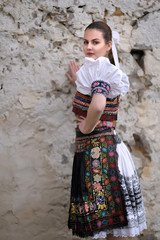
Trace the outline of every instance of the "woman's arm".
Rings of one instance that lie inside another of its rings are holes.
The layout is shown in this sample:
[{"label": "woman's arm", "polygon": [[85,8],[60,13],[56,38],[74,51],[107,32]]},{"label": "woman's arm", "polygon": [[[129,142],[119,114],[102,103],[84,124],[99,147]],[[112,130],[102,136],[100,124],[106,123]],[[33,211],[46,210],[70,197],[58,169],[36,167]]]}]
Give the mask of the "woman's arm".
[{"label": "woman's arm", "polygon": [[77,117],[78,124],[80,131],[84,134],[88,134],[93,131],[96,126],[97,125],[102,114],[104,110],[106,103],[106,99],[104,95],[100,94],[95,94],[94,96],[93,94],[92,100],[88,109],[87,116],[86,118],[82,117],[83,116]]}]

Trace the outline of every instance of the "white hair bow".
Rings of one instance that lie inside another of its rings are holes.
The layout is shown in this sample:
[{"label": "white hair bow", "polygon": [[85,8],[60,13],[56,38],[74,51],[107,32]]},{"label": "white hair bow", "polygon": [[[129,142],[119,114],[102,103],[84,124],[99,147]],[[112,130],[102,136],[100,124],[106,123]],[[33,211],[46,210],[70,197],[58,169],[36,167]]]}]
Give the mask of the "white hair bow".
[{"label": "white hair bow", "polygon": [[112,51],[115,64],[117,67],[118,68],[120,68],[118,58],[117,52],[115,44],[118,44],[119,42],[119,33],[115,31],[112,31]]}]

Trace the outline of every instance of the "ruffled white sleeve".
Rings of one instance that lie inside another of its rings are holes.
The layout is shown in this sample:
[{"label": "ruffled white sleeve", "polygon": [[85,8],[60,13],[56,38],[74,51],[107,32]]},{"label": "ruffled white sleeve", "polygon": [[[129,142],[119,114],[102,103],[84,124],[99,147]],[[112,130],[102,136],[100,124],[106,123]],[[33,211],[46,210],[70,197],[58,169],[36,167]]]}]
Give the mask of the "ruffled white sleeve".
[{"label": "ruffled white sleeve", "polygon": [[95,60],[91,58],[85,58],[85,62],[84,64],[77,73],[77,81],[76,79],[77,90],[83,94],[87,95],[91,95],[96,93],[100,93],[104,92],[100,90],[105,90],[105,96],[109,98],[113,98],[121,94],[123,97],[128,90],[129,88],[129,83],[127,75],[122,72],[122,71],[112,64],[110,62],[108,58],[104,57],[99,57],[99,58]]}]

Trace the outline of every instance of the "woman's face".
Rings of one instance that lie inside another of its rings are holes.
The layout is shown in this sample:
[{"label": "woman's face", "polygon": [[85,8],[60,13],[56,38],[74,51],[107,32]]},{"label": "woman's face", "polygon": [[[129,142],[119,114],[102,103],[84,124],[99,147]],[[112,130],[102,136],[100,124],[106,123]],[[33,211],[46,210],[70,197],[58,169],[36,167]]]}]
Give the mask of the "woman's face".
[{"label": "woman's face", "polygon": [[104,39],[103,37],[103,33],[101,31],[94,29],[87,29],[84,34],[84,38],[83,49],[85,56],[88,57],[93,58],[95,60],[101,56],[108,57],[108,53],[111,47],[112,47],[112,43],[110,40],[110,42],[106,44]]}]

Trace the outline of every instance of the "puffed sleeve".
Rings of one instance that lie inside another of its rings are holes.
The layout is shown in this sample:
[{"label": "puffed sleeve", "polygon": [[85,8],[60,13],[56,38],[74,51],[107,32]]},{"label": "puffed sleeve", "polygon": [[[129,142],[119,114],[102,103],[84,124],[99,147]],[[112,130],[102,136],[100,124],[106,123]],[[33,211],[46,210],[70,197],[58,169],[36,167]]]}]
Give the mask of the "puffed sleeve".
[{"label": "puffed sleeve", "polygon": [[108,58],[104,57],[99,57],[99,58],[95,60],[91,58],[85,58],[85,62],[84,64],[77,73],[77,81],[76,79],[77,90],[84,94],[88,94],[92,96],[95,94],[101,94],[109,98],[113,98],[121,94],[123,97],[128,90],[129,88],[129,83],[127,75],[122,72],[122,71],[112,64],[110,62]]},{"label": "puffed sleeve", "polygon": [[130,84],[129,83],[128,76],[124,73],[122,71],[122,76],[118,81],[114,80],[112,81],[111,88],[112,89],[109,94],[108,97],[110,98],[117,97],[115,96],[119,95],[123,96],[128,92]]}]

